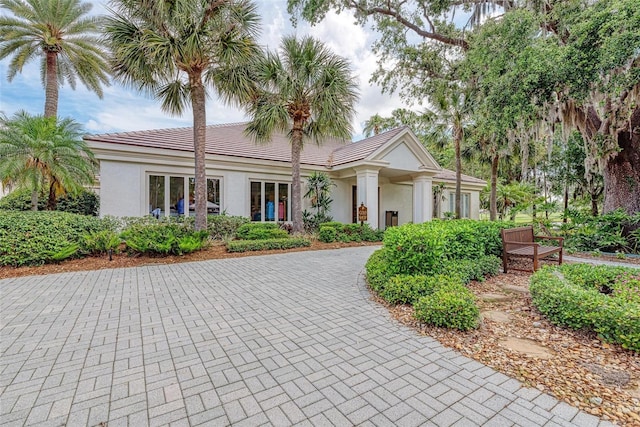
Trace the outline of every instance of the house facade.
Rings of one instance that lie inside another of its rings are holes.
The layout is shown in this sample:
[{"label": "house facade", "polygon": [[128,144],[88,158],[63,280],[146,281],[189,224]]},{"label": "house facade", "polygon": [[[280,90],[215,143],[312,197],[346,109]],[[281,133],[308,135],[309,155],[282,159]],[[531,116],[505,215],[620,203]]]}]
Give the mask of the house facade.
[{"label": "house facade", "polygon": [[[337,140],[327,140],[320,146],[308,141],[302,151],[301,174],[303,181],[315,171],[326,173],[334,183],[330,214],[334,220],[346,223],[357,222],[357,208],[363,204],[367,209],[367,221],[374,229],[411,222],[418,223],[445,216],[452,210],[455,193],[455,173],[441,167],[407,127],[402,127],[356,142],[345,143]],[[129,216],[153,215],[158,216],[193,215],[194,173],[194,158],[191,127],[84,136],[100,163],[100,215]],[[289,221],[291,217],[291,149],[287,135],[275,135],[271,142],[258,145],[244,134],[245,123],[207,126],[206,150],[208,212],[213,215],[223,213],[250,217],[254,221]],[[479,214],[479,192],[487,184],[483,180],[463,175],[462,186],[462,216],[477,219]],[[303,199],[303,206],[309,207],[308,201]]]}]

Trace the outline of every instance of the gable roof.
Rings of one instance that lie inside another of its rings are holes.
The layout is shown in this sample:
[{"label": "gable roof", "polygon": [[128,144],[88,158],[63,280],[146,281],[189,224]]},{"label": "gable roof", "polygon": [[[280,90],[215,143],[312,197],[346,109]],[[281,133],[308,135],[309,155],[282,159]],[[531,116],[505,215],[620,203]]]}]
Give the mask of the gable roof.
[{"label": "gable roof", "polygon": [[[234,124],[211,125],[207,126],[205,149],[206,154],[264,160],[290,162],[291,154],[289,138],[284,134],[274,133],[272,141],[265,143],[256,143],[244,133],[246,123],[232,123]],[[328,137],[320,146],[308,141],[301,152],[301,163],[305,165],[331,167],[364,160],[376,154],[387,144],[406,132],[411,132],[408,127],[404,126],[355,142],[350,142]],[[126,146],[133,146],[190,152],[194,152],[192,127],[185,127],[117,133],[86,135],[84,139],[88,142],[95,142]],[[440,168],[427,151],[420,145],[428,157],[439,169],[433,179],[455,182],[455,172]],[[487,184],[483,180],[463,174],[463,181],[475,184]]]}]

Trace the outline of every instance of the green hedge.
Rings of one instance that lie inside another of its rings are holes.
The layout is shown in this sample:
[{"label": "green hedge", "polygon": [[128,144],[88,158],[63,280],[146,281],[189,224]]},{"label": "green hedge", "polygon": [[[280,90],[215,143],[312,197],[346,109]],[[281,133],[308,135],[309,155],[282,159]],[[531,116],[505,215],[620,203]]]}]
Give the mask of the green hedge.
[{"label": "green hedge", "polygon": [[484,281],[486,276],[495,276],[499,274],[502,268],[502,263],[501,259],[493,255],[486,255],[473,259],[468,259],[450,260],[445,262],[440,270],[442,274],[446,274],[459,276],[465,284],[466,284],[473,280],[480,281],[480,282]]},{"label": "green hedge", "polygon": [[248,223],[240,226],[237,230],[236,237],[241,240],[254,240],[277,239],[287,238],[290,234],[286,231],[279,228],[278,224],[274,223]]},{"label": "green hedge", "polygon": [[420,298],[415,305],[415,317],[424,323],[436,326],[457,329],[464,331],[478,327],[479,321],[479,310],[475,302],[473,293],[468,289],[462,285],[443,286],[431,294]]},{"label": "green hedge", "polygon": [[285,249],[301,247],[307,247],[311,245],[310,240],[305,238],[283,238],[279,239],[259,240],[243,240],[231,241],[227,243],[227,252],[241,252],[254,251],[278,249]]},{"label": "green hedge", "polygon": [[75,255],[80,248],[85,235],[101,231],[106,228],[105,223],[96,217],[79,215],[52,211],[35,212],[4,211],[0,213],[0,265],[20,266],[25,265],[37,265],[59,260]]},{"label": "green hedge", "polygon": [[[83,215],[98,216],[99,212],[99,196],[91,190],[84,190],[77,194],[69,194],[58,198],[55,210],[61,212],[73,213]],[[0,210],[27,211],[31,211],[31,192],[27,190],[14,191],[0,199]],[[47,204],[47,196],[43,195],[39,195],[38,202],[38,210],[42,211],[46,210]]]},{"label": "green hedge", "polygon": [[389,250],[388,259],[393,274],[430,274],[439,270],[445,261],[463,259],[473,260],[487,255],[500,256],[502,248],[500,233],[501,229],[514,226],[509,222],[498,222],[467,220],[460,220],[446,221],[435,220],[419,224],[406,224],[399,227],[392,227],[385,231],[383,245]]},{"label": "green hedge", "polygon": [[382,241],[385,232],[381,230],[374,230],[367,224],[360,225],[351,223],[347,224],[338,222],[329,222],[320,224],[319,240],[326,243],[336,242],[337,241],[341,242]]},{"label": "green hedge", "polygon": [[379,249],[374,251],[367,261],[365,265],[366,278],[368,283],[373,290],[378,293],[383,289],[386,283],[392,275],[389,266],[387,258],[387,251],[383,249]]},{"label": "green hedge", "polygon": [[438,290],[445,287],[459,286],[463,285],[461,278],[454,275],[437,275],[433,276],[415,275],[399,275],[391,277],[385,284],[383,288],[380,290],[379,295],[388,302],[394,304],[416,304],[420,298],[432,294]]},{"label": "green hedge", "polygon": [[530,290],[533,303],[552,323],[574,329],[587,329],[596,332],[604,341],[619,343],[624,348],[640,352],[640,270],[602,266],[587,266],[578,264],[555,267],[545,267],[534,274],[531,279]]}]

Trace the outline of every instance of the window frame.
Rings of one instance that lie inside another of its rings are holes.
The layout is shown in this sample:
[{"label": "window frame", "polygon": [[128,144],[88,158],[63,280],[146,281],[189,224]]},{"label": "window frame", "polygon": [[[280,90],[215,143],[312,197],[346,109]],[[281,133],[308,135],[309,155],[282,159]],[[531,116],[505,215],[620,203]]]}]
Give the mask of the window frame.
[{"label": "window frame", "polygon": [[[193,175],[187,174],[160,172],[154,172],[148,171],[146,174],[145,189],[146,187],[146,204],[149,208],[148,215],[153,215],[154,208],[151,203],[151,177],[164,177],[163,188],[164,206],[156,208],[161,209],[157,217],[166,217],[191,216],[190,204],[189,199],[184,195],[190,195],[190,182],[196,178]],[[171,183],[172,179],[182,179],[182,191],[177,193],[184,197],[183,214],[178,214],[176,207],[177,201],[173,205],[171,202]],[[218,180],[218,213],[210,213],[213,215],[221,215],[224,209],[223,200],[223,195],[224,191],[223,180],[222,176],[207,176],[207,187],[210,180]]]}]

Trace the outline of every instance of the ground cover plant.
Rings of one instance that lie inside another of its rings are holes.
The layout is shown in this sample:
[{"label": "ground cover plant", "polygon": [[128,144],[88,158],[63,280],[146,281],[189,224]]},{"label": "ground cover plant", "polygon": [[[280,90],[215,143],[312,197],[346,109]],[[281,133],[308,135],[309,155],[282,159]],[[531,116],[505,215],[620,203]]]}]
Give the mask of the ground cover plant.
[{"label": "ground cover plant", "polygon": [[579,251],[595,251],[627,253],[640,253],[640,212],[631,215],[620,209],[599,216],[595,216],[577,211],[570,211],[566,214],[569,221],[561,225],[559,232],[565,239],[564,244],[568,250]]},{"label": "ground cover plant", "polygon": [[388,229],[384,234],[383,247],[370,257],[365,266],[368,282],[373,291],[386,301],[393,304],[413,304],[416,318],[428,324],[464,330],[475,328],[479,323],[479,312],[472,295],[465,286],[472,280],[484,280],[485,275],[494,275],[499,272],[501,247],[500,230],[513,224],[508,222],[495,222],[465,220],[433,221],[421,224],[409,224]]},{"label": "ground cover plant", "polygon": [[587,329],[597,333],[602,340],[621,344],[623,348],[640,352],[640,272],[636,269],[630,269],[615,267],[577,264],[560,266],[554,268],[546,267],[534,274],[531,279],[530,290],[533,303],[552,323],[574,329]]}]

